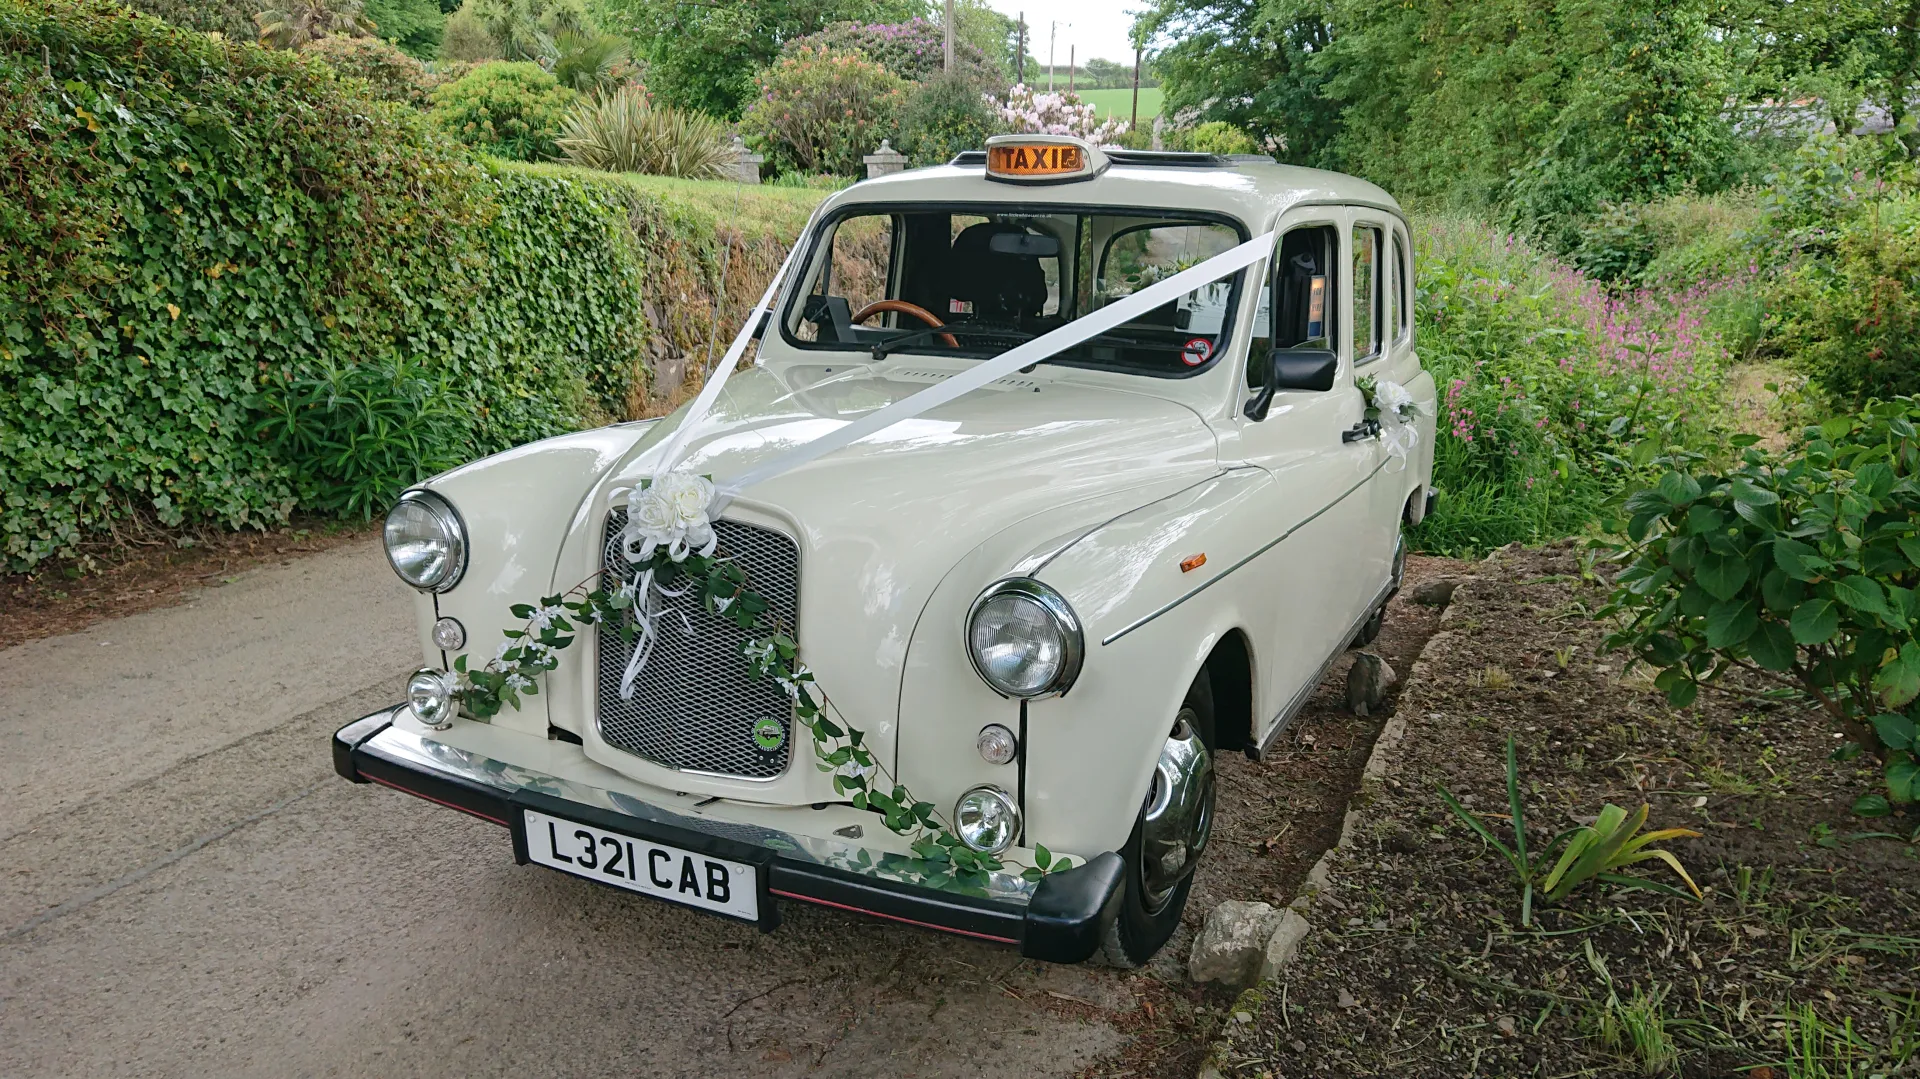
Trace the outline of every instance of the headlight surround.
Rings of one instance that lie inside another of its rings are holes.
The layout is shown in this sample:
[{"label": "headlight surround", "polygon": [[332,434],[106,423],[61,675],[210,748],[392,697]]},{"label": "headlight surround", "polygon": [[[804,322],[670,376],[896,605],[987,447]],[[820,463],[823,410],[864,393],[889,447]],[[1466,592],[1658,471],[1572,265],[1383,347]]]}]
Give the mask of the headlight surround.
[{"label": "headlight surround", "polygon": [[1004,791],[994,786],[982,785],[968,790],[956,802],[953,814],[954,830],[960,840],[972,850],[996,855],[1010,846],[1019,838],[1021,828],[1021,813],[1013,798]]},{"label": "headlight surround", "polygon": [[445,592],[456,585],[465,571],[467,559],[467,539],[464,524],[450,503],[441,496],[425,490],[412,490],[403,494],[386,518],[384,528],[385,552],[394,571],[406,583],[422,591]]},{"label": "headlight surround", "polygon": [[1077,679],[1085,649],[1079,620],[1063,597],[1049,586],[1029,578],[1010,578],[991,585],[976,599],[969,612],[966,628],[967,651],[977,673],[997,692],[1008,697],[1028,699],[1065,693]]}]

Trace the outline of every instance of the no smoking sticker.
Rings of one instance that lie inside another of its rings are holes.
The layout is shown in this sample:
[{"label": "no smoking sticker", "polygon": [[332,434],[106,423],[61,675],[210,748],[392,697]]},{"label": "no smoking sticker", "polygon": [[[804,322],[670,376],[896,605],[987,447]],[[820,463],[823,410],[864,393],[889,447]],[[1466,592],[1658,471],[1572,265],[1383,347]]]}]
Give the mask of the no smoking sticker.
[{"label": "no smoking sticker", "polygon": [[1204,363],[1210,358],[1212,346],[1211,340],[1207,338],[1195,338],[1188,340],[1183,346],[1182,359],[1187,366],[1198,366]]}]

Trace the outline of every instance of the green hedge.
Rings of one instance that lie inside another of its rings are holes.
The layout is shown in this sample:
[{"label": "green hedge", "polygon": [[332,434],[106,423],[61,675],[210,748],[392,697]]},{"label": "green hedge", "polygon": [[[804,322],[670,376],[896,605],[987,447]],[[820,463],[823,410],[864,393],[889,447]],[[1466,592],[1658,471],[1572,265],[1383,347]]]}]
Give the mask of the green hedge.
[{"label": "green hedge", "polygon": [[[681,194],[592,173],[473,160],[404,107],[374,101],[363,84],[293,55],[209,38],[94,0],[0,0],[0,329],[0,557],[15,572],[70,553],[125,518],[259,527],[283,521],[299,505],[341,508],[329,486],[352,480],[353,456],[277,435],[268,418],[298,389],[362,368],[418,372],[427,379],[451,454],[481,454],[644,407],[646,359],[688,348],[690,331],[663,326],[662,288],[673,287],[697,305],[708,302],[726,238],[759,252],[796,233],[816,194],[755,194],[751,211],[734,212],[715,191],[696,191],[716,209],[691,214]],[[415,476],[375,477],[387,489]]]}]

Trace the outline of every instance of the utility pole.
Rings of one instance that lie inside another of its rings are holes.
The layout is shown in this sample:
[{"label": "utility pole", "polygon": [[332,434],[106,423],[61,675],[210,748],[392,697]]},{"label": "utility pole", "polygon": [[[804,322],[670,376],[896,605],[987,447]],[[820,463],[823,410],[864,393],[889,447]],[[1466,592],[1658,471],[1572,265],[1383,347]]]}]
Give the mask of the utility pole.
[{"label": "utility pole", "polygon": [[1070,43],[1069,86],[1069,92],[1073,93],[1075,89],[1075,80],[1077,69],[1077,63],[1076,56],[1077,46]]},{"label": "utility pole", "polygon": [[943,72],[952,73],[955,66],[955,0],[945,0],[944,11],[944,63]]},{"label": "utility pole", "polygon": [[1058,20],[1050,22],[1050,35],[1048,65],[1048,91],[1052,92],[1054,88],[1054,75]]},{"label": "utility pole", "polygon": [[1129,131],[1137,129],[1138,121],[1138,102],[1142,52],[1142,46],[1136,46],[1136,60],[1133,72],[1132,101],[1132,111],[1130,120]]},{"label": "utility pole", "polygon": [[1016,62],[1017,74],[1016,83],[1025,85],[1024,74],[1024,60],[1026,52],[1025,35],[1027,27],[1024,18],[1024,11],[1020,11],[1016,29],[1017,51]]}]

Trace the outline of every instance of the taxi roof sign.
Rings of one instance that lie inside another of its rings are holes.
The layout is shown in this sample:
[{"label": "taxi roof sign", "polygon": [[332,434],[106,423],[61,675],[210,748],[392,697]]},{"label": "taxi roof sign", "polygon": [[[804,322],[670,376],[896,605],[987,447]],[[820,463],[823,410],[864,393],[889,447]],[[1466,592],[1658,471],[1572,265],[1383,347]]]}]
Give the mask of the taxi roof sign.
[{"label": "taxi roof sign", "polygon": [[986,174],[988,178],[1005,182],[1032,184],[1063,183],[1090,179],[1105,171],[1109,163],[1106,155],[1086,141],[1069,136],[1029,134],[991,136],[986,143]]}]

